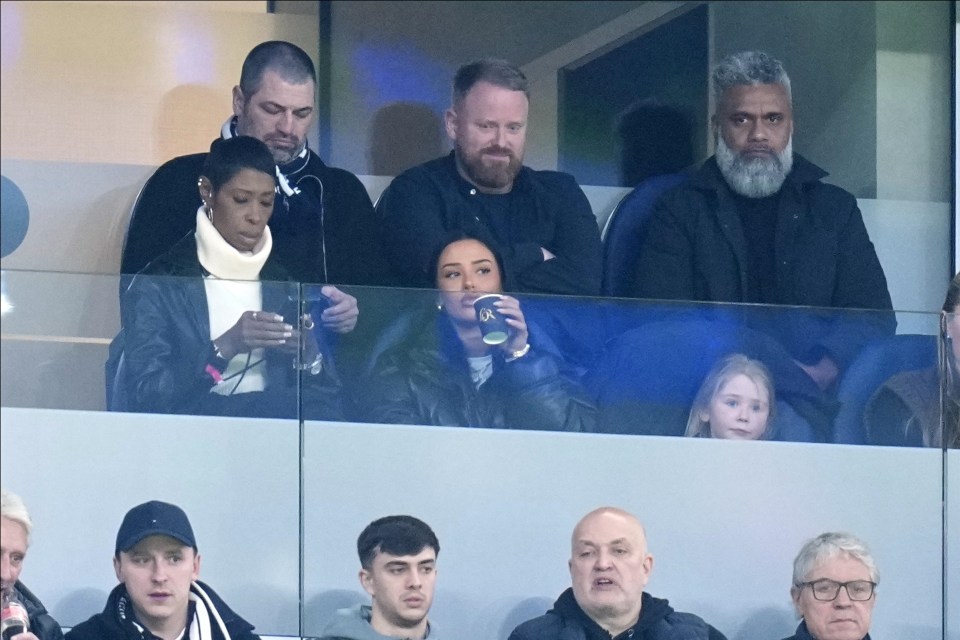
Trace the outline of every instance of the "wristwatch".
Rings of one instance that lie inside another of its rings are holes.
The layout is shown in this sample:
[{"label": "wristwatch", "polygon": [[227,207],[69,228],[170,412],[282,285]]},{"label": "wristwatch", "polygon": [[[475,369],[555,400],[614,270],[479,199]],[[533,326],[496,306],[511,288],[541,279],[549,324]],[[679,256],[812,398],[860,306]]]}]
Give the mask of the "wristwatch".
[{"label": "wristwatch", "polygon": [[317,375],[322,371],[323,361],[323,354],[318,352],[316,356],[312,362],[299,364],[299,370],[309,372],[310,375]]}]

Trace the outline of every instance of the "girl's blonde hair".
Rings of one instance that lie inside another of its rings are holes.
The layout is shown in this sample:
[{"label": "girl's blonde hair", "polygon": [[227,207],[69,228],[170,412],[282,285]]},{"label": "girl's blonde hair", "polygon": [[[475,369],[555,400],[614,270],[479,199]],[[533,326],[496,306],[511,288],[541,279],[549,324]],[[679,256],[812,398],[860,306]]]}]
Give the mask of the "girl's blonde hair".
[{"label": "girl's blonde hair", "polygon": [[706,376],[693,402],[684,435],[694,437],[710,437],[710,426],[708,421],[701,420],[700,414],[708,411],[710,403],[723,386],[737,375],[743,375],[767,390],[769,398],[769,413],[766,426],[760,439],[767,439],[771,438],[775,411],[775,395],[772,376],[767,368],[762,362],[752,359],[741,353],[733,353],[721,358]]}]

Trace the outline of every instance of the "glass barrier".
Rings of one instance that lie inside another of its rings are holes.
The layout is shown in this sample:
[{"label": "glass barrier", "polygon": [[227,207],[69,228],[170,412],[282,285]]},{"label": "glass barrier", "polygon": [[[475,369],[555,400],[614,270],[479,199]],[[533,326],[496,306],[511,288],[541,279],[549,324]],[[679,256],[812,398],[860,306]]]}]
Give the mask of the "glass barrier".
[{"label": "glass barrier", "polygon": [[[37,526],[23,578],[64,625],[73,626],[101,608],[115,582],[108,559],[123,512],[139,502],[159,498],[182,505],[191,517],[204,559],[202,578],[266,635],[319,637],[340,609],[370,601],[358,580],[357,535],[383,514],[410,513],[431,524],[443,547],[431,619],[444,634],[504,640],[518,623],[543,613],[569,584],[567,543],[576,520],[595,507],[613,503],[643,519],[657,564],[647,591],[704,618],[730,638],[785,638],[796,625],[790,598],[791,564],[802,544],[823,531],[851,531],[869,543],[883,576],[873,617],[875,637],[946,638],[944,594],[957,579],[946,559],[956,554],[956,461],[943,455],[939,424],[938,350],[950,355],[936,314],[682,303],[524,295],[485,299],[480,294],[263,282],[258,285],[168,277],[137,278],[3,271],[5,310],[2,322],[2,482],[26,499]],[[920,394],[920,409],[909,411],[915,398],[898,395],[905,385]],[[486,332],[479,323],[499,316],[508,320]]]},{"label": "glass barrier", "polygon": [[960,449],[950,449],[945,452],[944,465],[945,484],[944,489],[944,585],[944,601],[945,605],[944,618],[944,637],[953,640],[960,638]]},{"label": "glass barrier", "polygon": [[[702,436],[792,441],[939,447],[939,319],[936,314],[522,295],[502,297],[419,290],[216,281],[165,276],[139,276],[124,282],[122,297],[117,277],[4,271],[9,309],[3,318],[3,406],[125,411],[147,413],[277,418],[645,435]],[[728,408],[732,426],[717,426]]]}]

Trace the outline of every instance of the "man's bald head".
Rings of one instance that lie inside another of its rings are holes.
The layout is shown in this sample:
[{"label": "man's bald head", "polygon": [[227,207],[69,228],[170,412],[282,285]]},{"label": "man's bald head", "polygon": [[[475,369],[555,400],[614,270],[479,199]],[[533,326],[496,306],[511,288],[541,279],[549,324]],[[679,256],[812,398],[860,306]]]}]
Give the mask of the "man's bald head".
[{"label": "man's bald head", "polygon": [[614,636],[631,627],[639,618],[642,594],[653,566],[653,558],[647,551],[647,542],[644,526],[635,516],[624,510],[613,507],[602,507],[588,513],[577,523],[572,535],[569,565],[574,596],[581,609],[592,619]]},{"label": "man's bald head", "polygon": [[583,516],[574,529],[571,541],[571,548],[575,548],[582,531],[591,529],[598,522],[608,521],[612,526],[618,526],[625,535],[632,537],[641,543],[646,552],[646,529],[636,516],[622,509],[616,507],[606,506],[596,509]]}]

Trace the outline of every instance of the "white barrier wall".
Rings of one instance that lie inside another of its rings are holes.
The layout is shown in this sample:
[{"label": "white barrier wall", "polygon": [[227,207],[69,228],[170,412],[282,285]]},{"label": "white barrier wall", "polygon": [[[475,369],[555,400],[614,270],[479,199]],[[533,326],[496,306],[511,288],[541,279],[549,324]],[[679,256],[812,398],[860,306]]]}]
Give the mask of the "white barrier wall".
[{"label": "white barrier wall", "polygon": [[[369,521],[391,513],[411,513],[430,523],[441,541],[437,596],[432,617],[444,636],[471,640],[504,640],[517,623],[543,612],[568,584],[569,535],[579,516],[598,506],[612,503],[637,513],[646,523],[656,564],[648,591],[707,619],[733,640],[785,637],[795,625],[788,594],[793,556],[805,540],[827,530],[849,530],[869,541],[883,575],[873,624],[873,637],[933,640],[942,636],[942,455],[940,451],[643,437],[319,423],[304,424],[301,473],[300,429],[296,423],[3,408],[2,484],[24,496],[37,527],[22,577],[66,626],[99,611],[115,582],[110,563],[117,527],[128,507],[156,497],[181,504],[191,517],[203,555],[202,576],[265,635],[310,635],[335,608],[367,600],[357,581],[356,536]],[[297,614],[302,595],[302,629]]]},{"label": "white barrier wall", "polygon": [[391,513],[411,513],[430,523],[442,543],[434,617],[444,634],[475,640],[506,637],[517,623],[544,612],[570,581],[566,566],[572,527],[584,513],[605,503],[625,507],[645,521],[656,567],[647,590],[681,609],[698,613],[734,640],[786,637],[796,625],[788,593],[794,556],[804,541],[827,530],[849,530],[870,543],[883,575],[872,635],[878,638],[941,638],[940,451],[639,437],[376,426],[306,424],[304,443],[305,635],[316,633],[331,604],[363,600],[357,579],[356,536],[371,519]]},{"label": "white barrier wall", "polygon": [[299,424],[295,421],[263,420],[212,420],[208,418],[5,408],[1,408],[2,440],[0,483],[23,498],[34,522],[34,531],[21,579],[36,593],[60,623],[70,627],[102,610],[109,592],[117,583],[112,564],[117,531],[127,509],[153,498],[181,505],[191,519],[201,556],[201,579],[208,582],[226,601],[264,633],[296,636],[299,632]]}]

